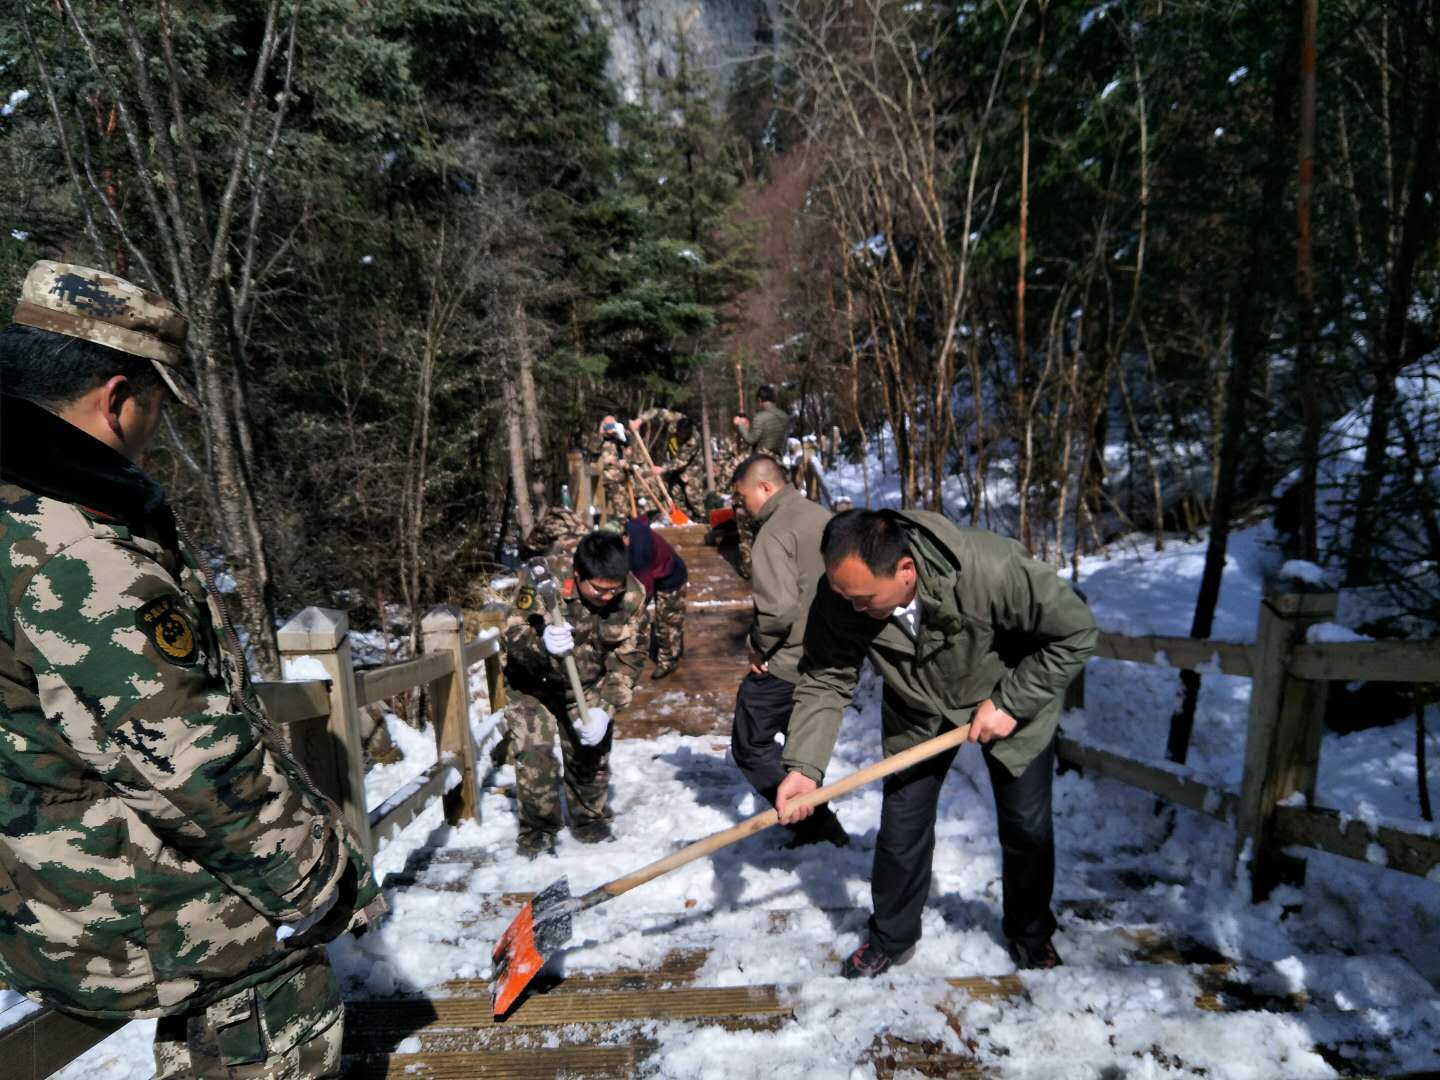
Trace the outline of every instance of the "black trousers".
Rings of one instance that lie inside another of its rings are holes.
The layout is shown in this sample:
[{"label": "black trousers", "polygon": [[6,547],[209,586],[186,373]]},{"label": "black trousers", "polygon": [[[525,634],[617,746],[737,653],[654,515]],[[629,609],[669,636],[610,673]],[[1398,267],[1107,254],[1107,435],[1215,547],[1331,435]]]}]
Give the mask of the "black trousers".
[{"label": "black trousers", "polygon": [[776,740],[776,735],[787,731],[793,704],[795,686],[781,678],[767,674],[758,675],[751,672],[742,682],[737,692],[731,744],[732,754],[740,770],[756,791],[773,806],[777,790],[787,773],[782,760],[783,748]]},{"label": "black trousers", "polygon": [[[958,747],[886,779],[872,874],[873,913],[869,932],[875,948],[895,956],[915,945],[921,937],[921,915],[930,890],[938,797]],[[1055,753],[1053,743],[1017,777],[987,753],[985,757],[995,801],[1002,855],[1003,931],[1008,939],[1036,946],[1050,939],[1057,927],[1050,905],[1053,891],[1055,858],[1051,806]]]}]

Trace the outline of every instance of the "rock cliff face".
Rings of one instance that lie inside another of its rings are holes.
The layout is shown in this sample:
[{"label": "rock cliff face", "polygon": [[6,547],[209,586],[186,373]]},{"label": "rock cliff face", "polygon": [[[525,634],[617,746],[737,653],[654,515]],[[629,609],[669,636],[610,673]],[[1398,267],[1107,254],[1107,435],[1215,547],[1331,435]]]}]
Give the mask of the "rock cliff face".
[{"label": "rock cliff face", "polygon": [[610,75],[628,101],[637,100],[642,81],[673,75],[676,69],[677,29],[683,27],[693,56],[723,96],[740,63],[759,55],[776,51],[780,30],[779,0],[588,0],[598,24],[610,34]]}]

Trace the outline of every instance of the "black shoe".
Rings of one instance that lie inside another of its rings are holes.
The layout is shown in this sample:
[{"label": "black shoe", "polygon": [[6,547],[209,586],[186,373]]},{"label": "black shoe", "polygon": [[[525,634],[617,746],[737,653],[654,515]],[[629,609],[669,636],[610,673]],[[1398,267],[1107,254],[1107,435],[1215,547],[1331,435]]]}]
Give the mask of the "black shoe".
[{"label": "black shoe", "polygon": [[873,978],[888,970],[892,965],[903,960],[905,955],[892,956],[881,951],[868,940],[841,964],[841,975],[848,979]]},{"label": "black shoe", "polygon": [[809,818],[799,823],[791,828],[792,836],[783,846],[783,850],[792,850],[821,843],[829,843],[840,849],[850,845],[850,837],[834,812],[828,807],[822,806]]},{"label": "black shoe", "polygon": [[609,823],[602,819],[571,825],[571,833],[579,842],[587,844],[594,844],[613,841],[615,837]]},{"label": "black shoe", "polygon": [[1010,956],[1018,968],[1024,970],[1048,970],[1062,965],[1062,961],[1050,940],[1037,945],[1031,945],[1018,941],[1011,941],[1009,947]]},{"label": "black shoe", "polygon": [[532,860],[542,855],[556,855],[554,835],[546,833],[534,833],[522,832],[517,839],[516,849],[518,854]]},{"label": "black shoe", "polygon": [[658,663],[650,676],[652,680],[662,680],[675,671],[679,661]]}]

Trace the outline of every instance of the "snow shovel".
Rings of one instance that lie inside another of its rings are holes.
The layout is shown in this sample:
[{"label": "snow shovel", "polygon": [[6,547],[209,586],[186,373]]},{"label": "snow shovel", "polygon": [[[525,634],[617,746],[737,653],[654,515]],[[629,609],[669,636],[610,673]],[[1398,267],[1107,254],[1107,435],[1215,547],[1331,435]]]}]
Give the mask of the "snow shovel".
[{"label": "snow shovel", "polygon": [[[526,570],[531,582],[539,595],[545,610],[545,618],[552,625],[562,625],[565,621],[560,602],[559,590],[555,581],[543,559],[537,559],[526,565]],[[583,687],[572,652],[564,654],[563,663],[577,706],[577,715],[583,719],[587,705]]]},{"label": "snow shovel", "polygon": [[[668,508],[668,516],[671,523],[678,526],[692,524],[691,520],[685,512],[679,508],[671,498],[663,477],[659,476],[657,485],[663,497],[663,504]],[[637,432],[635,442],[640,449],[645,460],[651,471],[651,475],[655,476],[655,466],[644,440]]]},{"label": "snow shovel", "polygon": [[[493,970],[492,1001],[495,1017],[507,1013],[549,958],[571,938],[573,916],[777,824],[779,816],[773,807],[728,829],[691,844],[628,875],[613,880],[577,897],[571,897],[568,878],[562,877],[534,895],[502,935],[492,953]],[[966,724],[860,770],[835,783],[796,799],[794,806],[815,807],[959,745],[967,739],[971,726]]]}]

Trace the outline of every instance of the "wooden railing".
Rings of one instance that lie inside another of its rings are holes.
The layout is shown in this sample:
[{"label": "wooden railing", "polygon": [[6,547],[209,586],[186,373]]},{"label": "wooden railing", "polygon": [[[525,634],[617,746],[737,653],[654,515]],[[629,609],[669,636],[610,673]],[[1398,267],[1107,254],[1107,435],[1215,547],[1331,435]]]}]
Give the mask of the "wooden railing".
[{"label": "wooden railing", "polygon": [[[322,666],[327,677],[255,684],[267,714],[318,787],[337,802],[372,853],[440,798],[448,823],[481,818],[475,764],[481,747],[498,723],[504,702],[499,631],[504,611],[488,607],[481,615],[481,634],[466,642],[460,613],[452,608],[434,608],[422,621],[423,654],[413,659],[357,672],[353,666],[348,620],[345,612],[311,607],[292,618],[276,635],[283,657],[292,662],[310,656]],[[41,1080],[75,1059],[128,1022],[79,1017],[43,1007],[0,989],[0,1057],[7,1080]],[[360,709],[409,692],[423,686],[437,746],[437,761],[371,809],[366,806]],[[469,719],[468,669],[483,661],[492,717],[473,737]]]},{"label": "wooden railing", "polygon": [[[1236,861],[1249,863],[1255,899],[1266,897],[1276,884],[1303,880],[1303,862],[1286,849],[1306,848],[1363,861],[1383,861],[1390,869],[1425,877],[1440,863],[1440,833],[1347,820],[1338,810],[1315,806],[1327,682],[1356,680],[1415,683],[1440,682],[1440,641],[1313,644],[1306,641],[1308,627],[1334,619],[1338,597],[1327,593],[1272,593],[1262,601],[1256,643],[1241,644],[1174,637],[1101,634],[1096,657],[1253,679],[1243,772],[1238,792],[1212,786],[1195,779],[1188,768],[1166,761],[1142,762],[1062,736],[1059,743],[1060,760],[1089,772],[1125,782],[1175,804],[1234,824]],[[1083,688],[1067,704],[1083,704]]]}]

